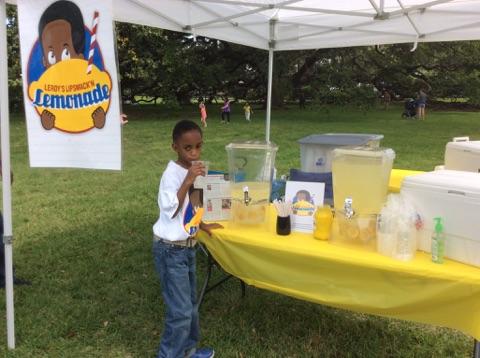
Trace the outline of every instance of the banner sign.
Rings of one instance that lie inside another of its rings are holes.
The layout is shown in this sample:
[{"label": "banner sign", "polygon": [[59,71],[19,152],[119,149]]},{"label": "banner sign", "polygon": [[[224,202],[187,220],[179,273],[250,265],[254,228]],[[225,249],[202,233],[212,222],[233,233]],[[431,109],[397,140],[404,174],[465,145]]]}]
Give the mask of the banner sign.
[{"label": "banner sign", "polygon": [[67,167],[120,170],[121,166],[121,133],[120,110],[115,53],[112,11],[112,0],[93,1],[89,0],[62,1],[42,0],[17,0],[22,63],[24,99],[28,138],[30,167]]}]

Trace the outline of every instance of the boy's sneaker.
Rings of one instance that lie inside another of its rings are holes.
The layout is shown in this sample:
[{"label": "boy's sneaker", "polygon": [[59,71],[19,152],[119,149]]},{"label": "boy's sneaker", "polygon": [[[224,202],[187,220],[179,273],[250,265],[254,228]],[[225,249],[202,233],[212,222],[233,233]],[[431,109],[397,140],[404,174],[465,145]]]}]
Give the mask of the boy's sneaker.
[{"label": "boy's sneaker", "polygon": [[197,349],[195,353],[190,357],[192,358],[213,358],[215,353],[213,349],[211,348],[199,348],[201,349]]}]

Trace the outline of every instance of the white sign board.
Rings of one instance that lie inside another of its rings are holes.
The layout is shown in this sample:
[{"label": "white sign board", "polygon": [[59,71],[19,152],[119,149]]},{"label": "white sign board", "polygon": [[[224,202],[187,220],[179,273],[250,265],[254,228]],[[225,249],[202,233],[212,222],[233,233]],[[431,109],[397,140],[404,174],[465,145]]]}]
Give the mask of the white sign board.
[{"label": "white sign board", "polygon": [[66,167],[121,170],[121,133],[119,97],[113,31],[112,0],[86,1],[18,0],[19,33],[20,37],[25,111],[28,135],[30,167]]},{"label": "white sign board", "polygon": [[207,175],[205,178],[203,188],[203,205],[205,210],[204,213],[203,220],[208,221],[221,221],[230,219],[231,207],[231,203],[230,182],[225,180],[223,175]]}]

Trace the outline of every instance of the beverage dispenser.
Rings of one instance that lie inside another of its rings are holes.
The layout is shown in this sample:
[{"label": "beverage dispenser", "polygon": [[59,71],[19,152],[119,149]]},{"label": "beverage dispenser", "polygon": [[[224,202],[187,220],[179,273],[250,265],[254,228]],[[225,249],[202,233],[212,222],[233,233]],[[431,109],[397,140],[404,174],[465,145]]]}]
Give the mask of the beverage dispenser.
[{"label": "beverage dispenser", "polygon": [[352,198],[353,202],[353,208],[357,214],[378,214],[382,208],[387,196],[389,180],[395,154],[393,150],[388,148],[379,148],[357,147],[355,148],[338,148],[333,151],[333,161],[332,166],[334,198],[334,205],[336,210],[340,210],[344,208],[345,198]]},{"label": "beverage dispenser", "polygon": [[272,178],[276,153],[278,148],[276,144],[256,141],[241,142],[231,143],[226,146],[228,157],[232,204],[231,209],[231,220],[234,225],[266,225],[268,218],[268,209]]},{"label": "beverage dispenser", "polygon": [[377,216],[380,212],[386,199],[390,174],[395,156],[393,149],[360,147],[354,148],[338,148],[333,151],[333,161],[332,165],[335,217],[332,228],[331,237],[331,242],[349,246],[362,247],[368,250],[375,251],[376,247],[376,230]]}]

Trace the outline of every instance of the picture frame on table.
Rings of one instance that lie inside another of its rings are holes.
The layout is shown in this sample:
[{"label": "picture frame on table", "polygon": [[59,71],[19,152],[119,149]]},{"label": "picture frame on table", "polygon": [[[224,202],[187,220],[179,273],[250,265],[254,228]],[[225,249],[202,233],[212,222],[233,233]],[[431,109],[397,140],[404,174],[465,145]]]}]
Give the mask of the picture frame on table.
[{"label": "picture frame on table", "polygon": [[285,200],[292,203],[292,218],[291,216],[292,231],[308,233],[313,233],[314,225],[314,214],[318,206],[322,206],[324,202],[325,184],[326,183],[314,182],[286,181]]}]

